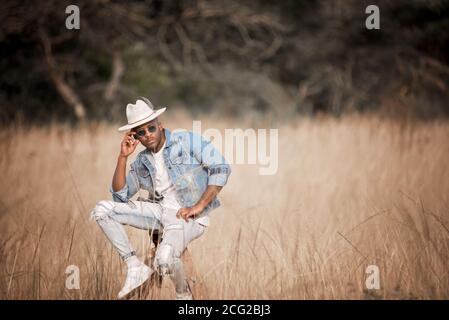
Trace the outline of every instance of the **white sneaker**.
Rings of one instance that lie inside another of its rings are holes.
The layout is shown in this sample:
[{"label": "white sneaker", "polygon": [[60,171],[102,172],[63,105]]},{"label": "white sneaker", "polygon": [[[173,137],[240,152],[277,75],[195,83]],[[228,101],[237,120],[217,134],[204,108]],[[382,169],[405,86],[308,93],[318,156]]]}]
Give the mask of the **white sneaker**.
[{"label": "white sneaker", "polygon": [[176,293],[176,300],[193,300],[191,292],[187,292],[185,293]]},{"label": "white sneaker", "polygon": [[124,286],[118,294],[118,298],[120,299],[124,297],[132,291],[141,285],[147,280],[148,280],[153,272],[151,268],[146,265],[142,263],[141,266],[128,268],[127,274]]}]

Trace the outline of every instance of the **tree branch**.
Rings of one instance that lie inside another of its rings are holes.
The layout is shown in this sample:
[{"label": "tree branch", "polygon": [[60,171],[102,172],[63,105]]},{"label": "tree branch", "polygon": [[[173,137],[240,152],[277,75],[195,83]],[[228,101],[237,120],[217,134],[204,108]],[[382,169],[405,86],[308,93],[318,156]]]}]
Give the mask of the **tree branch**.
[{"label": "tree branch", "polygon": [[78,96],[72,88],[67,84],[57,68],[56,62],[52,54],[51,41],[47,34],[41,29],[39,31],[39,36],[44,49],[45,56],[45,60],[47,65],[50,76],[58,92],[66,103],[71,107],[74,113],[78,120],[84,120],[86,115],[85,108]]},{"label": "tree branch", "polygon": [[114,51],[113,56],[113,63],[112,67],[113,69],[111,77],[109,82],[104,93],[104,98],[108,101],[113,101],[116,96],[118,88],[120,84],[120,80],[124,73],[125,69],[125,67],[119,51]]}]

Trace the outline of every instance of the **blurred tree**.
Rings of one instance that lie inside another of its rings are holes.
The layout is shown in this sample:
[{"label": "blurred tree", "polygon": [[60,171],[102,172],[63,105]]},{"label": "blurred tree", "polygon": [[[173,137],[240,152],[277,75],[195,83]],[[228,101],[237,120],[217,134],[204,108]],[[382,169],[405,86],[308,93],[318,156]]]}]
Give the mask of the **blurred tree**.
[{"label": "blurred tree", "polygon": [[[3,0],[0,5],[0,48],[2,55],[0,66],[0,119],[8,121],[20,113],[31,119],[66,118],[81,120],[87,117],[114,118],[115,112],[126,99],[136,96],[138,84],[123,81],[134,77],[127,75],[139,59],[133,58],[135,49],[140,46],[150,69],[137,79],[159,77],[154,83],[160,85],[162,76],[151,73],[166,72],[169,80],[183,75],[220,81],[221,65],[234,64],[237,75],[240,70],[268,75],[272,81],[280,83],[294,103],[297,111],[321,111],[339,114],[347,110],[364,110],[380,106],[382,101],[391,97],[413,102],[431,101],[439,111],[434,114],[449,114],[447,102],[449,75],[448,68],[449,0],[386,1],[346,0],[286,0],[278,2],[263,0],[222,1],[188,0],[133,0],[125,2],[116,0],[68,1],[33,1]],[[377,4],[381,9],[381,30],[369,31],[364,28],[365,8],[369,4]],[[72,3],[78,5],[81,13],[81,30],[67,30],[65,26],[65,8]],[[267,101],[255,91],[254,101]],[[269,108],[287,108],[274,105],[257,109],[265,111]],[[200,91],[190,90],[191,95]]]}]

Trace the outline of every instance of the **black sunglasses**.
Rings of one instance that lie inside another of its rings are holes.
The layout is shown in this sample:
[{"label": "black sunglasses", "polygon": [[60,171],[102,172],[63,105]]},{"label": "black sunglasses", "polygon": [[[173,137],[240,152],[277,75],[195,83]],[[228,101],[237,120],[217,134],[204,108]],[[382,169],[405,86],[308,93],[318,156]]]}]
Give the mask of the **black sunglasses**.
[{"label": "black sunglasses", "polygon": [[144,137],[147,129],[149,133],[153,133],[156,132],[157,128],[157,126],[152,125],[145,128],[145,127],[136,132],[137,133],[133,135],[135,139],[138,139],[138,137]]}]

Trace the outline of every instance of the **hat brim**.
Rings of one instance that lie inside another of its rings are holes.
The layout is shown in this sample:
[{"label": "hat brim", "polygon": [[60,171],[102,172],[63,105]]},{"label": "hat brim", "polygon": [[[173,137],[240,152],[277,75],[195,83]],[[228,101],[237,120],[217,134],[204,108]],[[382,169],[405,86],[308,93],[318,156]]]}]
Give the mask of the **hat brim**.
[{"label": "hat brim", "polygon": [[126,131],[139,126],[156,118],[163,113],[166,109],[165,107],[155,111],[154,113],[147,117],[134,123],[125,125],[119,128],[118,131]]}]

